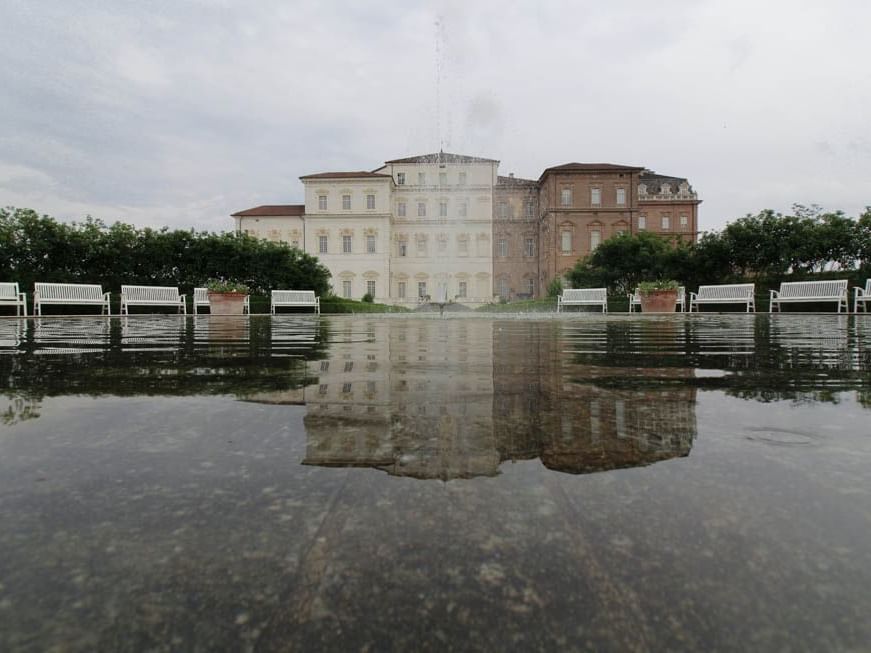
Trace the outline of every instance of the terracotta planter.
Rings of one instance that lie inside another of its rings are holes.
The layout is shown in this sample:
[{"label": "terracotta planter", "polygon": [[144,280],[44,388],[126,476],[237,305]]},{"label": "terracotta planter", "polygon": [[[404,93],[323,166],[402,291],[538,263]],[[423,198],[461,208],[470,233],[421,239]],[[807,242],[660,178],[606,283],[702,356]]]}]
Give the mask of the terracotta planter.
[{"label": "terracotta planter", "polygon": [[245,293],[235,292],[215,292],[209,291],[208,294],[211,315],[242,315],[244,307]]},{"label": "terracotta planter", "polygon": [[658,290],[647,293],[640,293],[640,300],[642,312],[647,313],[674,313],[677,301],[677,290]]}]

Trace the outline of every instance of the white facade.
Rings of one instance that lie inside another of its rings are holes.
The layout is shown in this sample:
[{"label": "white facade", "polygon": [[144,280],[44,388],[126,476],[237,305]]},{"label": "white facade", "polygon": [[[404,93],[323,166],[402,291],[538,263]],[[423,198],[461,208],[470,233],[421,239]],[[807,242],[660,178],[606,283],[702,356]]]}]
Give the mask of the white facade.
[{"label": "white facade", "polygon": [[[333,294],[358,300],[371,290],[376,302],[414,306],[428,296],[433,302],[444,299],[472,305],[493,301],[493,264],[492,241],[493,193],[499,161],[441,153],[390,161],[374,172],[330,172],[300,177],[305,187],[304,215],[264,217],[255,208],[235,215],[237,231],[272,240],[299,244],[306,253],[317,257],[330,272]],[[275,211],[280,207],[258,207]]]}]

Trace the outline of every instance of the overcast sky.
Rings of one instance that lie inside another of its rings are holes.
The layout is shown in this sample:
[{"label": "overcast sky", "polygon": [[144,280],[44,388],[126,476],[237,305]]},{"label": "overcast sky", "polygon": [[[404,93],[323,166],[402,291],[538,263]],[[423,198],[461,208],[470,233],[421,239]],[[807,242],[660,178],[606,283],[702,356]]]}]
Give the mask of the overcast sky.
[{"label": "overcast sky", "polygon": [[68,220],[90,215],[139,225],[224,230],[233,227],[229,213],[261,204],[302,203],[301,175],[330,170],[371,169],[393,158],[444,150],[499,159],[501,173],[536,178],[545,167],[573,161],[642,165],[662,173],[687,177],[702,198],[701,229],[719,229],[729,220],[766,208],[787,211],[793,203],[815,203],[856,216],[871,199],[871,3],[867,0],[692,0],[565,2],[451,1],[430,3],[232,0],[2,0],[0,18],[0,204],[28,207]]}]

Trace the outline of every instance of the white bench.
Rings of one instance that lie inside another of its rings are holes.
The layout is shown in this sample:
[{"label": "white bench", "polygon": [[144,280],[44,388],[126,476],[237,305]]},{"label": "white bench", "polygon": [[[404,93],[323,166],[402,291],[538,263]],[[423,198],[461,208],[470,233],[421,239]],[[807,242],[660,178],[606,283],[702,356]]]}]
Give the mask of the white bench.
[{"label": "white bench", "polygon": [[110,306],[110,293],[103,293],[101,285],[49,283],[36,282],[34,293],[34,313],[38,316],[42,316],[42,304],[67,305],[100,305],[102,314],[111,315]]},{"label": "white bench", "polygon": [[16,316],[22,315],[27,317],[26,298],[26,294],[19,291],[19,286],[17,282],[5,282],[0,284],[0,306],[16,306]]},{"label": "white bench", "polygon": [[779,291],[770,290],[770,303],[769,312],[773,312],[776,304],[779,313],[781,309],[781,303],[818,302],[837,302],[838,308],[837,312],[841,312],[842,305],[845,312],[849,311],[847,290],[848,280],[825,280],[821,281],[793,282],[781,283]]},{"label": "white bench", "polygon": [[871,301],[871,277],[866,281],[866,285],[864,289],[858,286],[854,288],[854,311],[858,313],[860,304],[862,305],[863,312],[868,312],[868,302]]},{"label": "white bench", "polygon": [[295,307],[314,308],[316,314],[320,315],[319,297],[316,296],[314,291],[306,290],[271,290],[271,313],[276,314],[276,307]]},{"label": "white bench", "polygon": [[[679,286],[678,291],[676,305],[678,312],[686,312],[686,290],[684,286]],[[640,310],[641,302],[639,289],[636,288],[635,292],[629,295],[629,311],[631,314],[636,308]]]},{"label": "white bench", "polygon": [[169,306],[177,308],[178,312],[186,314],[185,295],[180,295],[177,287],[165,287],[122,285],[120,313],[129,315],[129,306]]},{"label": "white bench", "polygon": [[[208,308],[210,305],[208,295],[208,288],[194,288],[193,303],[194,314],[198,314],[199,310],[199,307],[204,307]],[[246,295],[243,307],[243,313],[247,313],[250,314],[250,296]]]},{"label": "white bench", "polygon": [[603,313],[607,313],[607,288],[594,288],[592,289],[565,289],[562,294],[558,296],[557,312],[560,312],[562,307],[569,306],[581,306],[586,305],[601,306]]},{"label": "white bench", "polygon": [[746,312],[755,312],[755,284],[748,284],[715,285],[699,286],[698,292],[690,292],[689,312],[698,311],[700,304],[715,304],[734,303],[746,305]]}]

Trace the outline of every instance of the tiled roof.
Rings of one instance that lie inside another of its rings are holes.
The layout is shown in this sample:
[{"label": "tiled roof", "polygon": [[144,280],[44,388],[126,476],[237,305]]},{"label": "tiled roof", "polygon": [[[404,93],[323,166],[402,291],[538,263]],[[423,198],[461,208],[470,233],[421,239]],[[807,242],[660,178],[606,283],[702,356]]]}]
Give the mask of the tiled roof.
[{"label": "tiled roof", "polygon": [[234,213],[231,217],[250,217],[254,216],[258,217],[279,216],[300,216],[304,214],[305,205],[263,205]]},{"label": "tiled roof", "polygon": [[343,172],[327,172],[305,175],[300,177],[301,180],[313,179],[342,179],[365,178],[385,178],[390,179],[392,175],[386,174],[382,174],[366,171],[347,171]]},{"label": "tiled roof", "polygon": [[630,166],[606,163],[581,163],[573,162],[547,168],[543,172],[540,179],[552,172],[591,172],[600,171],[604,172],[635,171],[641,171],[645,168],[637,166]]},{"label": "tiled roof", "polygon": [[448,163],[452,164],[457,163],[499,163],[499,160],[442,152],[434,153],[397,159],[386,161],[385,164],[398,163]]}]

